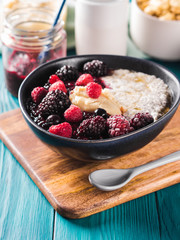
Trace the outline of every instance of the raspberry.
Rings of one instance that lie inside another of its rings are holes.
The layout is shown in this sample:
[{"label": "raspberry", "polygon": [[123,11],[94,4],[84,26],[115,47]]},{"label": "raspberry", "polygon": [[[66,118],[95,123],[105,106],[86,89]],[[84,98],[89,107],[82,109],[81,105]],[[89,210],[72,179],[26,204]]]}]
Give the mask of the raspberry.
[{"label": "raspberry", "polygon": [[68,97],[64,92],[57,89],[50,92],[46,95],[38,106],[37,113],[38,114],[42,115],[46,117],[47,117],[50,115],[55,114],[59,115],[63,114],[66,109],[70,106],[70,101]]},{"label": "raspberry", "polygon": [[115,116],[110,116],[107,120],[107,125],[109,129],[108,132],[110,137],[114,137],[126,134],[132,131],[133,131],[133,129],[130,125],[129,121],[124,117],[121,115],[113,115]]},{"label": "raspberry", "polygon": [[31,96],[33,100],[35,103],[39,104],[44,97],[45,97],[48,92],[47,90],[42,87],[37,87],[33,89],[31,93]]},{"label": "raspberry", "polygon": [[76,82],[76,86],[85,86],[89,83],[94,81],[92,76],[89,74],[82,74],[78,79]]},{"label": "raspberry", "polygon": [[55,90],[58,89],[66,93],[67,93],[67,89],[66,88],[63,81],[60,80],[54,83],[50,86],[49,91]]},{"label": "raspberry", "polygon": [[83,115],[81,110],[78,106],[72,105],[64,112],[64,115],[65,119],[69,122],[79,122],[83,119]]},{"label": "raspberry", "polygon": [[98,98],[101,94],[102,89],[101,85],[98,84],[93,82],[91,82],[87,84],[86,88],[86,92],[90,98]]},{"label": "raspberry", "polygon": [[49,79],[49,83],[52,84],[60,80],[60,78],[56,75],[54,74],[50,76]]},{"label": "raspberry", "polygon": [[80,139],[100,139],[100,137],[104,134],[106,127],[106,121],[103,117],[99,116],[95,116],[95,117],[84,120],[82,122],[77,129],[77,132],[76,137]]},{"label": "raspberry", "polygon": [[49,132],[59,136],[70,138],[71,138],[72,134],[72,129],[71,125],[67,122],[63,122],[63,123],[57,125],[53,125],[49,128]]},{"label": "raspberry", "polygon": [[71,66],[65,65],[62,67],[58,70],[57,69],[56,75],[63,81],[76,81],[79,76],[78,70],[75,68]]},{"label": "raspberry", "polygon": [[135,130],[136,128],[136,130],[141,128],[153,122],[154,122],[154,120],[152,116],[148,113],[138,113],[130,120],[130,124]]},{"label": "raspberry", "polygon": [[93,76],[97,77],[107,75],[108,71],[107,66],[104,62],[97,60],[93,60],[93,61],[85,63],[83,67],[83,72],[91,74]]}]

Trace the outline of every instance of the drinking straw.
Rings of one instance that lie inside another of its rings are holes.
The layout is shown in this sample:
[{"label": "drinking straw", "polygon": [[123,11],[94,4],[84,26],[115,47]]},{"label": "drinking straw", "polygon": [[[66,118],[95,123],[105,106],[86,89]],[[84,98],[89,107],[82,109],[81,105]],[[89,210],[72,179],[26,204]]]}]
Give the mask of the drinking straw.
[{"label": "drinking straw", "polygon": [[[43,51],[41,51],[38,57],[39,63],[41,64],[45,62],[48,57],[50,46],[51,48],[51,44],[50,42],[50,44],[46,45]],[[54,28],[57,24],[59,20],[61,13],[65,4],[66,0],[63,0],[61,4],[58,12],[56,16],[51,29],[48,34],[48,35],[52,35],[51,34]],[[52,43],[53,38],[51,38],[51,41]]]}]

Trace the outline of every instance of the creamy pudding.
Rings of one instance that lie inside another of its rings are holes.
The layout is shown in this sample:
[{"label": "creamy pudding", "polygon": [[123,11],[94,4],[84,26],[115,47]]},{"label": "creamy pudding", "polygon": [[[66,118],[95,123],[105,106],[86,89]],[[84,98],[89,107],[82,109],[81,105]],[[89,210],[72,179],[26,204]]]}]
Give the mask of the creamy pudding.
[{"label": "creamy pudding", "polygon": [[102,78],[105,84],[109,89],[113,96],[118,100],[120,104],[127,111],[123,114],[131,119],[134,115],[139,112],[149,112],[153,117],[156,120],[165,112],[170,100],[170,94],[168,86],[164,82],[163,80],[152,75],[150,75],[140,72],[135,72],[123,69],[113,71],[112,75],[103,77]]}]

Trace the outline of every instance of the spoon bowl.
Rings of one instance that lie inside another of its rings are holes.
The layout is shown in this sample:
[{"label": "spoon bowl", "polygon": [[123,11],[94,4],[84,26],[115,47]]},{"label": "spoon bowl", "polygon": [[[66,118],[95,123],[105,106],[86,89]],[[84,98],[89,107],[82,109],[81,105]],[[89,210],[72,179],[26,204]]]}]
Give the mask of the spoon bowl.
[{"label": "spoon bowl", "polygon": [[175,161],[180,160],[180,151],[178,151],[163,157],[159,159],[145,164],[137,167],[126,169],[107,169],[97,170],[93,172],[89,175],[89,179],[90,183],[99,189],[105,191],[110,191],[118,189],[122,187],[128,183],[132,178],[140,174],[150,170],[158,167]]},{"label": "spoon bowl", "polygon": [[106,191],[108,191],[115,190],[115,189],[123,187],[126,184],[134,177],[133,174],[133,169],[129,168],[130,169],[109,169],[99,170],[92,172],[89,176],[89,180],[91,184],[97,187],[102,190],[106,189]]}]

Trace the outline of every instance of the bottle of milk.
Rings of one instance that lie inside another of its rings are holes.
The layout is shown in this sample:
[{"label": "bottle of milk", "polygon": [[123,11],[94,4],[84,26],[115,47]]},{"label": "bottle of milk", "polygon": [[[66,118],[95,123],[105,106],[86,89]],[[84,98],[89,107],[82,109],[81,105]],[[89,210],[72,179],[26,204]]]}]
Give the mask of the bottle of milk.
[{"label": "bottle of milk", "polygon": [[75,13],[75,34],[76,50],[77,54],[107,54],[126,55],[127,38],[128,26],[128,12],[129,0],[77,0],[76,4]]}]

